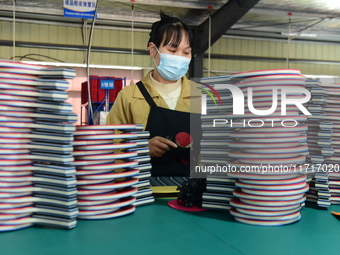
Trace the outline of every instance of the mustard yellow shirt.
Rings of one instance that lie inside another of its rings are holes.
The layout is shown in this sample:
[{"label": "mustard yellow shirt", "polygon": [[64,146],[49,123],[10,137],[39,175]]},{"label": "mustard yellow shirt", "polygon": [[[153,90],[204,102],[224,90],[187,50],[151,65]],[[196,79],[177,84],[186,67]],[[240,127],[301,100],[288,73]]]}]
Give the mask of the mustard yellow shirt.
[{"label": "mustard yellow shirt", "polygon": [[[106,119],[106,124],[143,124],[145,130],[150,110],[150,107],[136,84],[125,87],[126,88],[120,91]],[[176,106],[174,110],[186,112],[200,112],[200,107],[191,107],[194,101],[198,103],[198,99],[200,103],[201,93],[197,84],[189,80],[185,77],[181,77],[182,83],[181,93]],[[157,91],[153,85],[150,78],[151,70],[142,80],[142,82],[157,106],[170,109],[162,97]]]}]

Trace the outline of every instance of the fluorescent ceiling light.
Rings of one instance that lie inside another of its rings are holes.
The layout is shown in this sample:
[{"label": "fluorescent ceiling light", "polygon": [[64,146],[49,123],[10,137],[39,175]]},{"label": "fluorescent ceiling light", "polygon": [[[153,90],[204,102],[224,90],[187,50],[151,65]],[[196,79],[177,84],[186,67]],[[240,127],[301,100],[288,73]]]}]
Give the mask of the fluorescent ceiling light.
[{"label": "fluorescent ceiling light", "polygon": [[294,36],[309,37],[317,37],[317,34],[300,33],[294,32],[288,33],[284,32],[282,32],[281,35],[288,36]]},{"label": "fluorescent ceiling light", "polygon": [[281,35],[288,36],[298,36],[298,33],[294,32],[295,33],[290,32],[292,33],[281,32]]},{"label": "fluorescent ceiling light", "polygon": [[340,4],[339,0],[322,0],[322,2],[321,0],[322,4],[332,10],[340,8]]},{"label": "fluorescent ceiling light", "polygon": [[304,33],[300,33],[299,36],[306,37],[317,37],[317,34],[312,34]]},{"label": "fluorescent ceiling light", "polygon": [[[42,65],[46,66],[46,65],[50,66],[65,67],[81,67],[86,68],[86,64],[74,63],[55,62],[49,62],[31,61],[20,61],[23,63],[38,65]],[[98,65],[90,64],[89,67],[92,68],[112,69],[131,70],[141,70],[144,68],[140,67],[124,66],[106,65]]]},{"label": "fluorescent ceiling light", "polygon": [[308,78],[314,79],[321,78],[340,78],[340,76],[328,75],[324,75],[308,74],[301,74],[307,77]]}]

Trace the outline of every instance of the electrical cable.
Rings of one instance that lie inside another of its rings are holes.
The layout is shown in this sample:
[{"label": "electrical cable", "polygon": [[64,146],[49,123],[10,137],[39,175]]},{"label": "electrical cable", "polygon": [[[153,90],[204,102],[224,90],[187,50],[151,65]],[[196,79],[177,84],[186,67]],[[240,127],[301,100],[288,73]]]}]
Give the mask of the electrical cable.
[{"label": "electrical cable", "polygon": [[[258,25],[251,26],[247,26],[238,28],[234,28],[231,30],[242,30],[250,28],[253,28],[264,27],[268,26],[268,24],[264,24],[262,25],[258,24]],[[300,22],[305,22],[310,21],[306,19],[304,20],[299,20],[291,21],[291,24],[302,23]],[[271,23],[270,25],[271,27],[279,25],[287,25],[287,22],[281,22],[283,23],[279,22],[281,23]]]},{"label": "electrical cable", "polygon": [[[20,57],[20,61],[24,58],[30,58],[27,56],[38,56],[43,57],[54,60],[58,62],[60,62],[64,63],[66,62],[55,58],[40,54],[32,53],[29,54],[27,54],[25,55]],[[37,58],[37,61],[41,61],[43,60],[38,60]],[[15,56],[18,57],[20,56]]]},{"label": "electrical cable", "polygon": [[14,57],[16,58],[20,58],[20,61],[24,59],[26,59],[36,61],[38,62],[42,60],[36,58],[30,57],[16,56]]},{"label": "electrical cable", "polygon": [[131,57],[131,78],[130,85],[134,84],[134,69],[133,71],[134,63],[134,4],[134,0],[129,0],[132,2],[131,9],[131,14],[132,18],[131,25]]},{"label": "electrical cable", "polygon": [[208,77],[210,77],[211,73],[210,75],[211,65],[211,27],[212,29],[211,24],[211,9],[209,5],[208,9],[209,7],[209,28],[208,35],[209,33],[208,38],[208,47],[209,45],[208,52]]},{"label": "electrical cable", "polygon": [[300,30],[299,29],[298,33],[304,32],[303,31],[313,27],[314,26],[321,23],[322,22],[329,19],[330,18],[323,18],[317,21],[312,24],[311,24]]},{"label": "electrical cable", "polygon": [[[84,19],[84,21],[82,25],[82,37],[83,45],[86,46],[86,41],[88,37],[87,34],[87,23],[88,23],[87,19]],[[87,52],[85,50],[83,55],[84,59],[84,64],[86,61],[86,56]]]},{"label": "electrical cable", "polygon": [[97,14],[99,2],[99,0],[97,0],[94,14],[92,22],[91,27],[88,44],[87,56],[86,61],[86,74],[87,78],[88,96],[88,106],[90,113],[90,115],[88,121],[89,123],[92,118],[93,121],[93,112],[91,95],[90,82],[89,65],[91,48],[93,33],[93,32],[95,21]]},{"label": "electrical cable", "polygon": [[288,36],[287,47],[287,52],[286,65],[286,69],[289,69],[290,63],[289,64],[290,54],[291,38],[292,38],[290,34],[291,34],[291,19],[292,13],[289,12],[288,14],[289,20]]},{"label": "electrical cable", "polygon": [[16,43],[15,45],[16,39],[16,0],[13,0],[13,41],[12,54],[12,58],[14,62],[15,60],[15,49]]}]

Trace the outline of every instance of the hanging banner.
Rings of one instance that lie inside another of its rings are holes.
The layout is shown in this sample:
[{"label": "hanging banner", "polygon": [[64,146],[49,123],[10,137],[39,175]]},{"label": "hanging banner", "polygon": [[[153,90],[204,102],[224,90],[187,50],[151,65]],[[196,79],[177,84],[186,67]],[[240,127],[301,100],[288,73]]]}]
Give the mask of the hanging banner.
[{"label": "hanging banner", "polygon": [[63,0],[64,4],[64,17],[86,18],[92,19],[94,17],[97,0],[91,0],[87,1],[83,0]]}]

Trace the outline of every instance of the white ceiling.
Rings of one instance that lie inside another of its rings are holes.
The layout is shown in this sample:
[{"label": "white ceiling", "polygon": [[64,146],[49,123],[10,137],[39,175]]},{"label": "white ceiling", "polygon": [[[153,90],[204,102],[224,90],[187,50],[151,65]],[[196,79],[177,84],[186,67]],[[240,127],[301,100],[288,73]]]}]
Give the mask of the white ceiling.
[{"label": "white ceiling", "polygon": [[[294,36],[293,40],[306,40],[332,42],[340,42],[340,0],[261,0],[226,33],[230,36],[240,36],[268,38],[287,38],[287,32]],[[135,27],[142,29],[149,29],[152,23],[159,19],[159,10],[161,10],[170,15],[178,17],[187,23],[192,26],[197,26],[207,19],[209,14],[208,6],[212,7],[212,14],[229,0],[184,0],[180,1],[160,0],[134,0],[134,17]],[[16,18],[29,21],[38,20],[41,22],[55,22],[82,23],[82,19],[69,19],[63,17],[63,0],[16,0]],[[97,25],[128,27],[131,25],[131,7],[132,5],[130,0],[99,0]],[[0,19],[10,20],[12,16],[13,1],[7,0],[0,0]],[[246,0],[239,0],[240,4]]]}]

